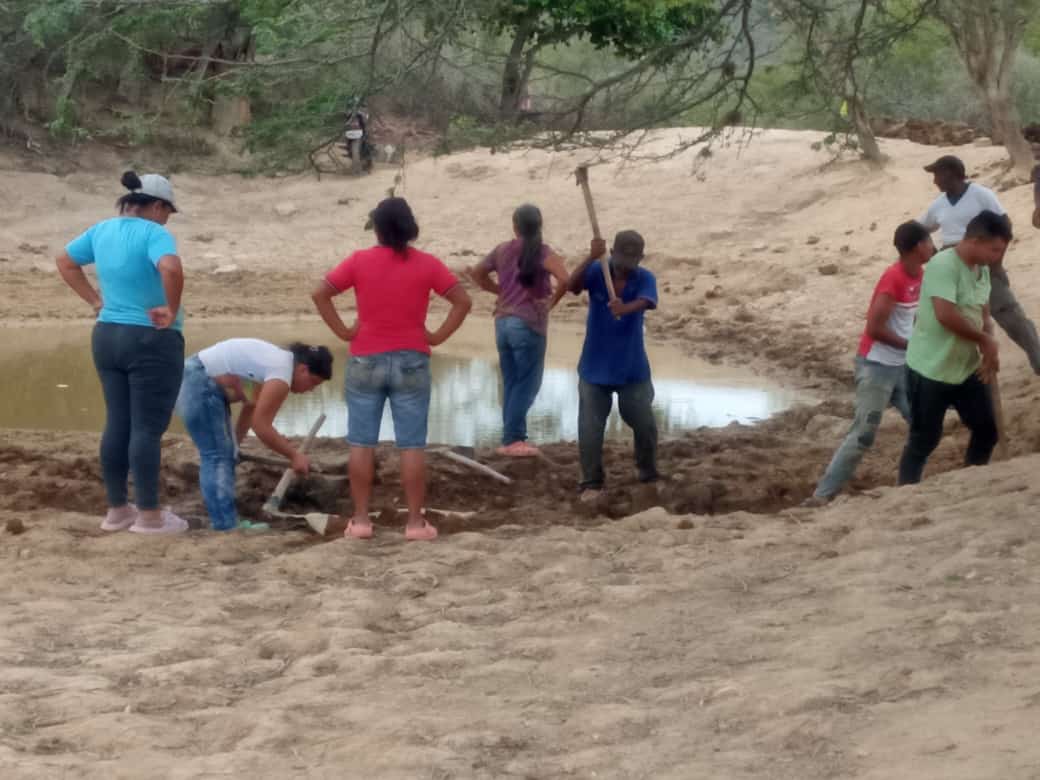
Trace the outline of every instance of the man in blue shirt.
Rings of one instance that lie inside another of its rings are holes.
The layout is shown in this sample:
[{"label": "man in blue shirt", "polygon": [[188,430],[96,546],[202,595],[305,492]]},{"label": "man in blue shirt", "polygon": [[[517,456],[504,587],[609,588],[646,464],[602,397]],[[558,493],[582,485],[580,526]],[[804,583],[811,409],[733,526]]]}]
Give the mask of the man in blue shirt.
[{"label": "man in blue shirt", "polygon": [[657,306],[656,280],[653,274],[639,265],[644,255],[644,240],[638,232],[627,230],[616,234],[609,262],[616,299],[610,300],[606,280],[598,260],[607,251],[603,239],[593,239],[589,256],[571,275],[567,288],[575,295],[588,290],[589,304],[586,335],[579,365],[579,446],[582,475],[582,501],[597,501],[604,484],[602,453],[605,429],[613,404],[613,395],[617,393],[620,418],[633,429],[635,459],[641,482],[655,482],[659,477],[656,466],[657,428],[652,408],[654,393],[649,362],[644,343],[644,312]]}]

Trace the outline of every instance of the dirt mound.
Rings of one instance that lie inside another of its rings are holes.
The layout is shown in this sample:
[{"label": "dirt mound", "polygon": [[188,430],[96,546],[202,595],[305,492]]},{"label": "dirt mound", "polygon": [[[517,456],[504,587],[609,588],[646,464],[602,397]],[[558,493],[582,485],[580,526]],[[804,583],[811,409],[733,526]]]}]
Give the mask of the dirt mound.
[{"label": "dirt mound", "polygon": [[[475,457],[515,480],[506,486],[432,452],[428,459],[428,507],[463,514],[437,518],[445,534],[510,526],[536,528],[596,525],[659,505],[674,514],[714,515],[741,511],[768,514],[794,506],[809,496],[853,414],[849,397],[812,407],[797,407],[754,426],[734,424],[724,428],[701,428],[660,444],[659,467],[665,479],[651,486],[637,482],[629,443],[609,442],[605,445],[606,491],[598,505],[587,506],[578,501],[579,455],[574,442],[544,446],[545,459],[517,460],[481,450]],[[21,513],[43,508],[97,515],[104,509],[105,497],[94,435],[21,432],[19,444],[0,442],[0,510]],[[340,440],[322,440],[314,450],[314,459],[328,470],[296,482],[287,493],[284,511],[299,515],[316,512],[348,515],[353,511],[346,474],[347,448]],[[206,513],[197,486],[197,453],[188,438],[169,435],[164,444],[161,497],[196,528],[206,527]],[[905,440],[905,425],[891,412],[886,418],[873,451],[869,452],[850,487],[853,493],[895,483],[895,466]],[[372,503],[381,525],[398,526],[404,523],[397,451],[388,446],[377,449],[377,474]],[[238,467],[238,503],[241,516],[256,519],[281,474],[279,468],[247,462]],[[950,420],[947,438],[928,466],[931,474],[959,467],[967,436],[959,423]],[[1040,430],[1018,430],[1013,453],[1040,451]],[[276,524],[285,530],[302,527],[299,521]],[[1007,393],[1013,399],[1018,388],[1012,386]]]},{"label": "dirt mound", "polygon": [[872,120],[871,124],[877,136],[887,138],[907,139],[916,143],[934,146],[958,146],[972,143],[979,135],[975,129],[965,123],[940,120],[898,119],[887,117],[880,117]]}]

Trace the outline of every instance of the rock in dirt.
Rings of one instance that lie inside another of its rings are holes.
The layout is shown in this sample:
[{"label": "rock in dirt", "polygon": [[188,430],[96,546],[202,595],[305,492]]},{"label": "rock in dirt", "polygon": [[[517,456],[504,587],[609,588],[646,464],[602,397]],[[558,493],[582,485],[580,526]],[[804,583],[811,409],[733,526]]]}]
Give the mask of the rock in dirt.
[{"label": "rock in dirt", "polygon": [[822,275],[827,276],[836,275],[840,270],[838,265],[832,263],[830,264],[826,264],[818,267],[818,272]]},{"label": "rock in dirt", "polygon": [[811,235],[807,238],[806,243],[808,245],[812,245],[819,244],[821,240],[819,236]]},{"label": "rock in dirt", "polygon": [[662,529],[673,528],[675,523],[675,517],[662,507],[656,506],[626,517],[623,521],[625,526],[633,529],[644,530]]},{"label": "rock in dirt", "polygon": [[20,518],[10,518],[5,525],[5,529],[8,534],[15,535],[19,535],[25,532],[26,528],[23,522]]},{"label": "rock in dirt", "polygon": [[705,292],[705,297],[709,299],[713,299],[722,297],[723,292],[723,288],[719,284],[710,289]]},{"label": "rock in dirt", "polygon": [[284,218],[288,218],[296,215],[299,211],[298,205],[292,202],[283,202],[274,206],[274,210],[277,215]]},{"label": "rock in dirt", "polygon": [[237,273],[241,270],[238,264],[227,264],[221,265],[212,270],[212,274],[217,275],[224,275]]}]

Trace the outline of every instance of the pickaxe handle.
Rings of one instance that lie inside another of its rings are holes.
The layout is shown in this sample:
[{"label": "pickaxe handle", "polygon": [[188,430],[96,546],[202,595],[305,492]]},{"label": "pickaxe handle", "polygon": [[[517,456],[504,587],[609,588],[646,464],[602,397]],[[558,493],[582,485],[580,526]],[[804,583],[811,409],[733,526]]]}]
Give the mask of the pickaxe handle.
[{"label": "pickaxe handle", "polygon": [[1006,428],[1001,394],[998,376],[995,373],[990,383],[991,398],[994,408],[994,414],[998,437],[998,442],[996,450],[999,460],[1007,460],[1008,456],[1008,450],[1006,438]]},{"label": "pickaxe handle", "polygon": [[[288,467],[283,474],[280,480],[271,496],[265,504],[265,509],[276,511],[280,510],[285,494],[295,475],[294,471]],[[317,419],[299,448],[300,452],[305,452],[313,441],[326,418],[326,416],[323,412]]]},{"label": "pickaxe handle", "polygon": [[[589,183],[588,166],[583,165],[576,168],[576,176],[577,182],[582,189],[588,215],[594,238],[602,238]],[[603,255],[599,260],[610,301],[616,300],[616,295],[611,274],[607,255]]]}]

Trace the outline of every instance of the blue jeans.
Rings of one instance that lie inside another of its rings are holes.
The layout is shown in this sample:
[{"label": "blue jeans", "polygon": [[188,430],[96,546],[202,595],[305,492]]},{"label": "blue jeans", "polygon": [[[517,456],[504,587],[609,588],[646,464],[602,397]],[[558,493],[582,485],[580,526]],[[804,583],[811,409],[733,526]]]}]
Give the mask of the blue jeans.
[{"label": "blue jeans", "polygon": [[230,530],[236,527],[237,521],[235,478],[237,447],[231,427],[230,408],[223,390],[206,372],[199,358],[194,356],[185,361],[183,381],[177,403],[177,411],[200,453],[200,487],[213,530]]},{"label": "blue jeans", "polygon": [[526,417],[539,391],[543,376],[547,339],[518,317],[502,317],[495,321],[497,347],[499,353],[504,395],[503,402],[503,425],[502,444],[507,445],[527,439]]},{"label": "blue jeans", "polygon": [[128,500],[127,477],[132,471],[137,505],[140,510],[159,510],[161,439],[169,424],[180,385],[184,361],[184,339],[178,330],[98,322],[92,333],[93,358],[102,387],[106,408],[106,423],[101,442],[100,457],[109,507],[123,507]]},{"label": "blue jeans", "polygon": [[910,410],[907,389],[907,370],[905,366],[889,366],[857,356],[855,372],[856,394],[854,419],[851,429],[834,455],[814,493],[816,497],[829,498],[837,494],[851,478],[867,450],[872,446],[884,411],[890,405],[897,409],[906,421],[910,420]]},{"label": "blue jeans", "polygon": [[423,449],[426,445],[428,417],[431,393],[430,356],[417,351],[403,350],[350,358],[346,370],[345,389],[348,412],[348,444],[359,447],[374,447],[378,444],[380,427],[385,404],[389,399],[395,434],[396,445],[400,449]]}]

